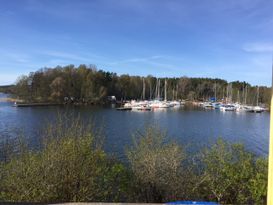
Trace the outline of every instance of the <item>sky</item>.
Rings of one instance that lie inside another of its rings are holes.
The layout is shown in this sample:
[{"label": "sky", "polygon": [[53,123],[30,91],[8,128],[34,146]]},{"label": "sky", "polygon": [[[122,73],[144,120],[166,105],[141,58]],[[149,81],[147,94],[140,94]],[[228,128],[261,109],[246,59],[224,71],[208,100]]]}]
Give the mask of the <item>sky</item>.
[{"label": "sky", "polygon": [[253,85],[271,85],[271,76],[273,45],[273,0],[149,0],[11,0],[0,0],[0,85],[15,83],[18,76],[46,67],[54,67],[58,65],[78,64],[95,64],[97,68],[121,74],[125,74],[146,76],[150,74],[157,77],[181,77],[179,76],[221,78],[230,81],[240,80],[249,82]]}]

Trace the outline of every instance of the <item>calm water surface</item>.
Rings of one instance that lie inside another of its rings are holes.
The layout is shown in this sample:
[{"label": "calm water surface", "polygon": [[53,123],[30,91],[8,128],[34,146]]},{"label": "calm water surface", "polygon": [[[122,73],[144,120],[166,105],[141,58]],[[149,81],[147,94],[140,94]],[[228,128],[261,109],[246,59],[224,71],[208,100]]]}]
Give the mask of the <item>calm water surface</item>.
[{"label": "calm water surface", "polygon": [[[178,109],[169,109],[164,111],[146,112],[133,112],[129,111],[125,112],[119,111],[109,107],[101,107],[87,106],[75,107],[71,106],[67,107],[38,107],[20,108],[12,107],[12,103],[0,103],[0,140],[6,137],[12,137],[21,132],[25,133],[31,142],[35,142],[39,137],[39,132],[46,126],[47,122],[55,118],[58,112],[64,111],[78,113],[84,120],[92,119],[97,126],[103,126],[106,138],[105,143],[106,151],[113,153],[122,158],[124,155],[124,148],[132,142],[132,133],[143,129],[149,125],[157,125],[162,129],[166,131],[169,137],[187,146],[188,149],[193,152],[197,151],[206,145],[213,143],[219,136],[231,142],[240,142],[245,144],[248,149],[259,155],[267,155],[268,151],[269,127],[269,113],[266,112],[261,114],[249,113],[221,112],[218,110],[206,110],[189,108],[185,107]],[[0,94],[0,98],[5,95]]]}]

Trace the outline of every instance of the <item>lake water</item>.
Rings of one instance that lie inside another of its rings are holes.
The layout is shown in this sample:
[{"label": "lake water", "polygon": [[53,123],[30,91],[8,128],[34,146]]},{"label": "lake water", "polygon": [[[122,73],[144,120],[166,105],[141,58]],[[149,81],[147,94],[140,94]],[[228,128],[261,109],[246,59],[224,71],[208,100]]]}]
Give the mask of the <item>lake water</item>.
[{"label": "lake water", "polygon": [[[269,123],[269,113],[265,112],[260,114],[250,113],[222,112],[218,110],[205,110],[187,107],[183,107],[179,109],[168,109],[164,111],[141,112],[125,111],[116,111],[114,108],[108,107],[82,106],[78,107],[71,106],[65,107],[36,107],[20,108],[12,107],[12,103],[0,102],[0,140],[8,137],[12,137],[23,131],[31,142],[35,142],[39,138],[39,133],[46,125],[50,120],[55,118],[59,112],[65,111],[79,114],[85,121],[92,119],[96,125],[104,127],[104,133],[106,137],[105,142],[106,151],[114,154],[121,158],[124,156],[124,148],[132,142],[132,133],[143,130],[146,126],[153,125],[157,125],[163,130],[167,131],[168,137],[186,146],[188,150],[195,152],[205,146],[215,142],[218,137],[222,137],[230,142],[241,142],[250,150],[259,155],[268,155]],[[0,97],[5,96],[0,93]]]}]

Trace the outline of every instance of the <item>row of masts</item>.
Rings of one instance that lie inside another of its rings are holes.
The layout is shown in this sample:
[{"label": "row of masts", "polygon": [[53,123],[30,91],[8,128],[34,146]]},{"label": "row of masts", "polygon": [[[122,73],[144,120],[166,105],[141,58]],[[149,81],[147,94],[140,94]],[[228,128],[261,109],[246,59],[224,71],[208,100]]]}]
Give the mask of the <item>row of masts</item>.
[{"label": "row of masts", "polygon": [[[161,80],[159,79],[157,79],[156,84],[154,98],[157,100],[161,100]],[[142,81],[143,83],[142,94],[141,99],[144,100],[146,99],[146,85],[144,77]],[[168,95],[167,88],[168,84],[167,83],[167,79],[165,79],[164,84],[164,101],[167,101],[167,93]],[[176,86],[172,91],[173,97],[172,95],[173,100],[177,100],[178,92],[178,85],[176,85]],[[149,99],[152,100],[153,93],[152,91],[152,87],[151,83],[149,83],[150,87],[149,86],[150,94]]]},{"label": "row of masts", "polygon": [[[237,90],[237,103],[246,105],[247,104],[248,92],[248,87],[247,85],[243,87],[242,91],[242,95],[240,95],[240,90]],[[227,85],[226,92],[226,98],[224,95],[223,98],[221,99],[226,99],[227,104],[228,103],[232,103],[233,101],[233,92],[232,83],[231,83]],[[258,107],[259,103],[259,86],[257,86],[256,104]],[[214,87],[214,98],[217,99],[217,85],[215,82]],[[224,92],[222,93],[224,94]]]},{"label": "row of masts", "polygon": [[[244,86],[242,90],[242,94],[240,94],[240,90],[237,90],[237,103],[245,104],[246,105],[247,104],[248,94],[248,85]],[[232,83],[229,83],[226,88],[226,96],[222,96],[224,97],[221,99],[225,99],[226,103],[232,103],[233,101],[233,90]],[[154,99],[159,100],[161,100],[161,79],[157,79],[156,82],[155,90],[154,95]],[[141,99],[144,100],[146,99],[146,87],[145,78],[142,79],[143,83],[143,86]],[[177,100],[178,94],[178,85],[176,85],[175,88],[172,89],[172,98],[173,100]],[[167,88],[168,86],[167,79],[165,79],[164,84],[164,101],[167,101],[167,93],[168,95]],[[214,97],[216,101],[217,99],[217,83],[215,83],[214,86]],[[149,99],[152,100],[153,92],[151,83],[149,83],[150,87],[149,86],[150,92],[150,94]],[[259,88],[257,85],[257,90],[256,105],[260,104],[259,103]],[[223,90],[223,94],[225,93]]]}]

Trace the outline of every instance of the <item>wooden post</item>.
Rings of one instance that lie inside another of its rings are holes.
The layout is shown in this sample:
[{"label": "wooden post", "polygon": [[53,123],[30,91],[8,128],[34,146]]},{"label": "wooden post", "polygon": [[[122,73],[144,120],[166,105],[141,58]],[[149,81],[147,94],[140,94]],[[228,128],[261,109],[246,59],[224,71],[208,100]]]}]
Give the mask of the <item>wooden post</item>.
[{"label": "wooden post", "polygon": [[272,61],[272,88],[271,97],[270,114],[270,129],[269,146],[269,158],[268,175],[268,182],[267,199],[267,205],[273,205],[273,96],[272,98],[273,90],[273,59]]}]

